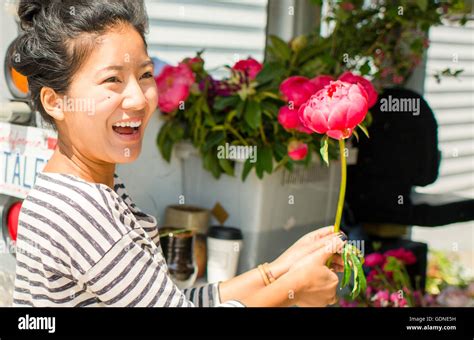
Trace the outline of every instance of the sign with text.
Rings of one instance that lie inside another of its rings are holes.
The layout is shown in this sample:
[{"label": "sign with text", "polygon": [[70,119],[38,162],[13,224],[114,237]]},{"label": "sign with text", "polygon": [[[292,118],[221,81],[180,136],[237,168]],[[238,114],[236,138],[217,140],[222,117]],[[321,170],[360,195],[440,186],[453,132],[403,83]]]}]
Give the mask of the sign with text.
[{"label": "sign with text", "polygon": [[0,123],[0,194],[4,194],[14,196],[20,198],[25,198],[28,192],[35,183],[37,174],[42,171],[48,160],[51,156],[57,143],[57,135],[55,131],[51,130],[5,123]]}]

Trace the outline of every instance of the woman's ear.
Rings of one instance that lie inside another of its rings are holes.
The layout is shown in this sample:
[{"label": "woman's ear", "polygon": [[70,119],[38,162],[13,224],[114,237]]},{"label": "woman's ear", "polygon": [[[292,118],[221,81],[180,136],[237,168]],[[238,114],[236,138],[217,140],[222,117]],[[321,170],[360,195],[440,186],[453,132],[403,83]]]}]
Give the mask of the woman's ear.
[{"label": "woman's ear", "polygon": [[48,87],[44,87],[41,89],[40,96],[41,102],[45,111],[55,120],[60,121],[64,120],[63,103],[62,98],[52,89]]}]

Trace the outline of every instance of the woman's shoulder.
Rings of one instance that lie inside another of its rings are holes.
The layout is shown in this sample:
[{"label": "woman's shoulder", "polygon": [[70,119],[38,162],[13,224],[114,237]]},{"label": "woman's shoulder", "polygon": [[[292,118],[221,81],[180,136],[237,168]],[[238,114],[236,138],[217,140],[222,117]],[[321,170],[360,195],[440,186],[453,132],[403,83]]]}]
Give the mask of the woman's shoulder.
[{"label": "woman's shoulder", "polygon": [[49,225],[57,225],[62,228],[72,228],[79,230],[81,234],[96,229],[99,234],[108,239],[115,239],[127,232],[127,228],[116,221],[114,211],[116,203],[112,194],[113,190],[102,184],[88,182],[72,175],[56,173],[39,173],[35,184],[24,201],[21,213],[42,221]]}]

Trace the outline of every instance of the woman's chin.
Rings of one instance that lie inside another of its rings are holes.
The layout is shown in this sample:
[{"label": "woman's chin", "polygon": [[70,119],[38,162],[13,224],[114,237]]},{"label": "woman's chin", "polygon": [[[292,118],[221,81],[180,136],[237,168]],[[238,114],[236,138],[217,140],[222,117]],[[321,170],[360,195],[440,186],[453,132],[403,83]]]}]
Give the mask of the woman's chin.
[{"label": "woman's chin", "polygon": [[114,163],[121,164],[131,163],[132,162],[136,160],[139,156],[141,151],[141,147],[136,147],[134,148],[124,148],[122,153],[117,153],[114,158]]}]

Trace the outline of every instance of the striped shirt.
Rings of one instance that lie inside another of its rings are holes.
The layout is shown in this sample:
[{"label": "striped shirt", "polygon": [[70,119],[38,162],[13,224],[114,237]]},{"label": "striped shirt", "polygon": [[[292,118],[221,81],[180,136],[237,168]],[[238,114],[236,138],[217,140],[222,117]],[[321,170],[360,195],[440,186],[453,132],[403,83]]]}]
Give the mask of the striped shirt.
[{"label": "striped shirt", "polygon": [[180,291],[170,278],[159,240],[157,222],[154,217],[144,213],[134,204],[120,179],[116,176],[113,190],[104,184],[90,183],[71,175],[52,173],[40,173],[35,184],[24,201],[20,213],[17,239],[16,270],[13,306],[83,306],[208,307],[220,306],[231,307],[244,307],[240,302],[233,300],[221,303],[217,283]]}]

